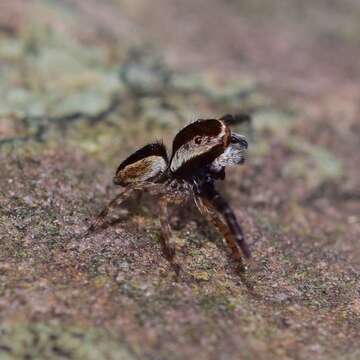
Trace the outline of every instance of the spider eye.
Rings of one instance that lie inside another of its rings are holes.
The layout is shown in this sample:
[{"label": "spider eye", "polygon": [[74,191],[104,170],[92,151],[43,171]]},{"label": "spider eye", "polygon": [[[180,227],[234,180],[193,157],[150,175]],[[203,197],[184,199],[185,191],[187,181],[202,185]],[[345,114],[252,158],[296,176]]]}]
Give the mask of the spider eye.
[{"label": "spider eye", "polygon": [[195,144],[200,145],[202,141],[202,140],[201,136],[196,136],[194,139]]}]

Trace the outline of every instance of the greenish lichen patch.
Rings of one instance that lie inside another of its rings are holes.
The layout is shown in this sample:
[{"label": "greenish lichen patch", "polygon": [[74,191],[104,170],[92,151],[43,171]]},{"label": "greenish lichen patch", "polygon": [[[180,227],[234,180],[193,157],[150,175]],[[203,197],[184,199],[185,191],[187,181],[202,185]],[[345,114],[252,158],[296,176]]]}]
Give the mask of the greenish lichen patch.
[{"label": "greenish lichen patch", "polygon": [[95,328],[82,328],[74,326],[65,326],[53,323],[35,323],[31,324],[23,323],[13,324],[2,324],[0,328],[0,355],[2,359],[18,359],[22,358],[37,359],[62,359],[66,358],[77,359],[110,359],[131,360],[136,358],[134,354],[121,342],[105,332]]},{"label": "greenish lichen patch", "polygon": [[[284,175],[291,176],[304,177],[307,183],[310,188],[315,188],[330,180],[339,180],[343,175],[343,167],[341,161],[328,149],[312,144],[310,144],[299,139],[294,138],[289,140],[289,144],[292,150],[300,153],[298,157],[285,165],[283,171]],[[302,152],[303,156],[300,155]]]},{"label": "greenish lichen patch", "polygon": [[[160,18],[150,10],[155,6],[145,1],[102,2],[85,0],[55,2],[42,0],[30,11],[24,2],[17,26],[3,27],[3,18],[15,19],[9,9],[15,2],[1,4],[0,25],[0,325],[0,358],[73,359],[257,359],[357,359],[360,340],[358,189],[359,177],[356,165],[358,150],[358,91],[349,78],[358,79],[355,63],[346,62],[359,57],[358,50],[350,50],[333,38],[323,41],[313,38],[310,44],[295,30],[273,22],[249,26],[246,14],[235,14],[233,3],[184,2],[176,6],[164,0]],[[249,141],[249,157],[243,166],[226,169],[226,182],[218,182],[219,189],[230,202],[241,224],[252,252],[252,259],[245,262],[246,272],[240,273],[222,236],[199,214],[192,201],[169,209],[176,255],[182,271],[178,277],[161,253],[158,199],[148,194],[136,195],[109,213],[109,225],[87,236],[83,233],[98,213],[121,189],[112,184],[112,176],[119,163],[134,150],[156,139],[163,139],[169,150],[175,133],[191,120],[250,110],[253,122],[233,125],[235,131],[246,134]],[[153,34],[159,20],[165,57],[156,48],[142,43],[149,33]],[[181,29],[181,38],[168,40],[162,21],[171,23],[171,29]],[[180,46],[177,59],[184,64],[181,71],[169,63],[173,48]],[[213,26],[210,20],[216,19],[221,26]],[[197,26],[188,26],[194,17]],[[206,6],[199,12],[198,4]]]}]

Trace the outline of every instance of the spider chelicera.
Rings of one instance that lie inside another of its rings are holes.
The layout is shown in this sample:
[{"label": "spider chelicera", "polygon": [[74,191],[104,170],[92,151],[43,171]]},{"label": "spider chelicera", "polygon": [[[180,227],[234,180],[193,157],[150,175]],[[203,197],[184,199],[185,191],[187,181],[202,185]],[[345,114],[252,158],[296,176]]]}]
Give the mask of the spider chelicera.
[{"label": "spider chelicera", "polygon": [[103,210],[89,228],[87,234],[104,225],[109,210],[116,207],[133,193],[137,191],[147,191],[154,195],[159,197],[159,214],[161,226],[161,247],[164,255],[178,274],[180,267],[176,260],[175,248],[168,219],[167,209],[169,204],[179,204],[191,196],[200,211],[218,230],[223,236],[231,250],[233,258],[237,261],[241,268],[243,268],[241,251],[246,258],[250,258],[250,251],[245,241],[243,233],[233,211],[227,202],[215,188],[215,181],[225,179],[225,166],[242,164],[245,160],[246,151],[248,144],[244,136],[230,130],[229,124],[236,121],[232,115],[226,115],[219,119],[200,119],[186,126],[177,133],[173,141],[172,154],[169,160],[164,143],[158,142],[149,144],[141,148],[131,155],[120,164],[113,179],[114,184],[123,186],[125,189],[112,200]]}]

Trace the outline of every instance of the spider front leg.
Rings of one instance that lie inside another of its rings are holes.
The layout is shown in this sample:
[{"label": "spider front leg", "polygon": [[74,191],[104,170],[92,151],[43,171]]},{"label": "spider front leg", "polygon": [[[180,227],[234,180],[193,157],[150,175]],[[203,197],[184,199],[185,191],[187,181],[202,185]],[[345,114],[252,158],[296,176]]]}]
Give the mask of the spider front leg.
[{"label": "spider front leg", "polygon": [[209,223],[213,224],[224,238],[231,251],[233,259],[238,263],[240,269],[243,270],[244,268],[241,251],[237,244],[235,239],[229,228],[222,218],[222,217],[209,201],[200,197],[196,197],[195,202],[199,210],[203,216],[207,219]]},{"label": "spider front leg", "polygon": [[241,229],[232,210],[228,204],[214,188],[212,184],[208,184],[198,196],[195,196],[195,203],[200,211],[218,230],[224,237],[224,238],[232,252],[232,256],[239,264],[240,270],[244,270],[242,259],[241,249],[246,258],[250,258],[250,252],[246,243]]},{"label": "spider front leg", "polygon": [[214,207],[224,218],[231,233],[235,239],[236,243],[241,249],[245,257],[249,259],[251,255],[249,248],[247,244],[241,227],[240,226],[232,209],[225,199],[213,188],[213,192],[210,197],[209,201]]}]

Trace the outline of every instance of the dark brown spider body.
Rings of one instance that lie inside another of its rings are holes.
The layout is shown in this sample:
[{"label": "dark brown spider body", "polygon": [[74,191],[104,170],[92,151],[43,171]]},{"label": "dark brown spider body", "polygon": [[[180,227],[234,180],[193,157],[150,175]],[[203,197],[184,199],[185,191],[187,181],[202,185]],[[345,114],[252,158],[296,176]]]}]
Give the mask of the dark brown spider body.
[{"label": "dark brown spider body", "polygon": [[170,170],[174,177],[179,178],[189,178],[199,169],[204,168],[222,154],[229,143],[230,139],[230,133],[229,129],[222,121],[214,119],[208,119],[204,120],[199,120],[183,128],[175,137],[173,143],[172,155],[170,163]]},{"label": "dark brown spider body", "polygon": [[241,250],[245,257],[250,258],[250,252],[244,238],[242,231],[230,206],[215,189],[215,181],[225,179],[225,166],[241,164],[245,161],[245,152],[248,146],[245,136],[232,132],[228,124],[234,118],[229,114],[220,119],[210,119],[198,120],[186,126],[178,132],[173,141],[172,154],[169,161],[165,146],[161,143],[155,143],[147,145],[133,153],[119,165],[114,178],[114,184],[125,186],[125,190],[109,203],[88,230],[93,230],[104,221],[108,211],[134,191],[140,191],[147,190],[156,195],[160,196],[160,219],[162,231],[161,243],[164,255],[178,272],[180,267],[175,260],[175,250],[167,217],[167,208],[168,204],[180,203],[191,195],[200,211],[223,235],[232,252],[234,258],[241,264]]}]

